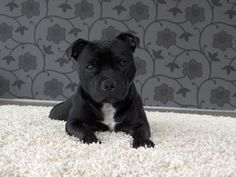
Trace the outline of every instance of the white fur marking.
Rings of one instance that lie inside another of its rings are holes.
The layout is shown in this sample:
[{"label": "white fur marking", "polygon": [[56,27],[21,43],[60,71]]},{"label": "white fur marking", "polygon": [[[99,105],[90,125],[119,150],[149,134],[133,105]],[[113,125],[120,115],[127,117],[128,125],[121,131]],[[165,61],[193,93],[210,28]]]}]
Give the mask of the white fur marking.
[{"label": "white fur marking", "polygon": [[102,123],[108,126],[110,130],[114,130],[116,123],[114,120],[114,116],[116,111],[114,107],[110,104],[109,103],[105,103],[102,108],[102,110],[104,117],[104,121],[103,119]]}]

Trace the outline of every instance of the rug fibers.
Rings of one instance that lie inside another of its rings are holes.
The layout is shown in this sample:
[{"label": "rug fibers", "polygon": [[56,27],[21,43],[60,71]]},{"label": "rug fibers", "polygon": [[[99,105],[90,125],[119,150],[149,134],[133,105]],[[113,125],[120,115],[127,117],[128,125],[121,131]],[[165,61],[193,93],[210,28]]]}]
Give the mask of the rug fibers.
[{"label": "rug fibers", "polygon": [[151,127],[152,139],[156,145],[155,148],[147,149],[143,148],[135,149],[131,147],[132,139],[129,135],[123,133],[105,132],[97,132],[96,134],[103,144],[83,144],[74,137],[68,136],[65,132],[65,122],[61,121],[51,120],[47,117],[51,107],[46,107],[5,105],[0,107],[0,177],[67,177],[72,176],[105,177],[107,176],[118,177],[128,176],[133,177],[144,176],[163,177],[167,176],[172,177],[182,176],[191,177],[236,177],[236,119],[229,117],[218,117],[206,115],[171,113],[147,112],[148,119]]}]

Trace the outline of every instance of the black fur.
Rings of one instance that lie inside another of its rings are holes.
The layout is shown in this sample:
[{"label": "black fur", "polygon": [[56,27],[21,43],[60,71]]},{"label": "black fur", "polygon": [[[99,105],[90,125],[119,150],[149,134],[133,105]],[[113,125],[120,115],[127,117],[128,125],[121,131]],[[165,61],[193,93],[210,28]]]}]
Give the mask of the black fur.
[{"label": "black fur", "polygon": [[74,95],[65,101],[55,106],[51,111],[49,117],[53,119],[62,120],[66,120],[66,132],[78,138],[82,141],[86,143],[100,142],[94,134],[95,131],[107,131],[109,130],[108,126],[102,123],[103,119],[103,114],[101,110],[104,103],[110,103],[116,110],[114,117],[115,123],[116,121],[115,131],[122,131],[130,134],[134,138],[132,146],[136,148],[141,146],[154,147],[154,143],[150,139],[151,134],[150,129],[143,107],[141,99],[137,92],[133,81],[136,71],[133,56],[135,49],[139,44],[139,40],[137,37],[127,33],[122,33],[113,40],[109,41],[94,41],[92,42],[81,39],[76,40],[68,49],[67,52],[69,58],[73,58],[79,63],[79,77],[80,81],[78,90]]}]

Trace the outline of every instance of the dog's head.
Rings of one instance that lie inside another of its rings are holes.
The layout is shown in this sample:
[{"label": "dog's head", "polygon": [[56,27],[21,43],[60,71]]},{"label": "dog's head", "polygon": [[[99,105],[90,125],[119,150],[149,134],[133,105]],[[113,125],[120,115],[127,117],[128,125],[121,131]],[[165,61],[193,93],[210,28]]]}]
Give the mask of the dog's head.
[{"label": "dog's head", "polygon": [[94,100],[99,103],[107,102],[110,103],[114,103],[123,100],[126,96],[135,76],[136,69],[134,62],[133,53],[135,49],[139,44],[139,38],[128,33],[122,33],[112,40],[106,41],[88,41],[83,39],[79,39],[74,42],[66,51],[68,57],[76,60],[79,65],[79,74],[80,84],[85,92]]}]

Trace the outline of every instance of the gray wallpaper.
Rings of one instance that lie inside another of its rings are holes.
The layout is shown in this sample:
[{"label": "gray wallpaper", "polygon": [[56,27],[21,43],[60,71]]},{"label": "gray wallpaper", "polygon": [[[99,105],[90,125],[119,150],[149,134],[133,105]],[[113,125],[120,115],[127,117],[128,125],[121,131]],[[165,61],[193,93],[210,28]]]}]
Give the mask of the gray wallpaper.
[{"label": "gray wallpaper", "polygon": [[91,40],[96,39],[109,39],[123,31],[128,31],[140,37],[141,43],[140,48],[135,51],[135,63],[138,68],[135,83],[145,105],[159,106],[182,107],[231,110],[236,108],[236,0],[231,0],[100,0],[1,0],[0,13],[0,98],[24,98],[31,99],[64,100],[75,92],[78,85],[77,63],[67,61],[64,51],[78,37]]}]

